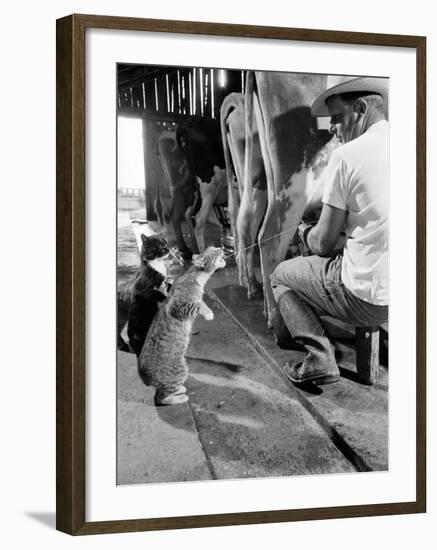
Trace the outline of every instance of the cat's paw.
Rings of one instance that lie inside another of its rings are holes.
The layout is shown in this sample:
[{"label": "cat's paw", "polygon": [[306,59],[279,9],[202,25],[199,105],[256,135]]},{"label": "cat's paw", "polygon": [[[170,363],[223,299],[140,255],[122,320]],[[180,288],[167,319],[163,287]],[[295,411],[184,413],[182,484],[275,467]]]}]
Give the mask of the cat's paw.
[{"label": "cat's paw", "polygon": [[155,404],[163,406],[181,404],[186,402],[190,399],[189,398],[185,393],[179,393],[180,391],[179,389],[178,392],[162,397],[159,398],[155,397]]},{"label": "cat's paw", "polygon": [[214,319],[214,315],[213,311],[208,308],[203,313],[203,317],[204,315],[205,320],[210,321]]}]

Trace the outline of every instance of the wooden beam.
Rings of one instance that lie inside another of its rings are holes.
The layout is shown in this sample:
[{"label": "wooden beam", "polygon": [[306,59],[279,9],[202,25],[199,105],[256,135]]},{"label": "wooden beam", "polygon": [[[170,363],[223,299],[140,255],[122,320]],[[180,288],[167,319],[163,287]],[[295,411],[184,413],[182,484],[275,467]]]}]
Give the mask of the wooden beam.
[{"label": "wooden beam", "polygon": [[158,165],[158,161],[155,150],[155,145],[158,133],[156,129],[156,121],[146,116],[143,120],[143,137],[145,180],[145,182],[146,215],[148,220],[156,220],[156,215],[154,205],[156,194],[158,173],[159,169]]}]

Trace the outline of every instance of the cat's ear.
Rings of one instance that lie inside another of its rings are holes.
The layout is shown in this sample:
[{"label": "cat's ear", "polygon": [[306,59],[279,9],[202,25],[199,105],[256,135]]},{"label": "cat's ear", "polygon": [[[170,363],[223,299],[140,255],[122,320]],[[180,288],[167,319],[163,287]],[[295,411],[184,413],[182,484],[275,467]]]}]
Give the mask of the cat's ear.
[{"label": "cat's ear", "polygon": [[147,236],[145,234],[141,233],[141,237],[143,244],[146,244],[148,240]]}]

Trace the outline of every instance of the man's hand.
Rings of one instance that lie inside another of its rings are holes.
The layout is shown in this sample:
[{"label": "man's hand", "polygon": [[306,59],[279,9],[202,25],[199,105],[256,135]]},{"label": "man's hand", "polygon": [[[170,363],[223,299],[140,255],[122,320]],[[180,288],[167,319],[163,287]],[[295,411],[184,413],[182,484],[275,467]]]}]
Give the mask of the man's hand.
[{"label": "man's hand", "polygon": [[311,252],[320,256],[328,256],[332,253],[341,234],[345,222],[346,212],[330,205],[324,203],[320,218],[316,226],[312,227],[307,224],[301,223],[298,227],[298,235]]},{"label": "man's hand", "polygon": [[303,222],[301,222],[298,227],[298,236],[303,243],[303,244],[307,245],[306,240],[306,236],[308,232],[312,229],[312,226]]}]

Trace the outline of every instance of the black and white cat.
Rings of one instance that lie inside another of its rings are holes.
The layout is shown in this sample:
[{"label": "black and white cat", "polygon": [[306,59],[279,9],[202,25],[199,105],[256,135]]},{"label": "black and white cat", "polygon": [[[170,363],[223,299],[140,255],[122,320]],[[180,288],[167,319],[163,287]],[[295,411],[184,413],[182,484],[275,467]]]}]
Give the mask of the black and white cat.
[{"label": "black and white cat", "polygon": [[[128,281],[118,292],[118,348],[124,351],[132,350],[139,356],[145,340],[147,332],[159,308],[159,304],[166,298],[170,285],[168,274],[169,254],[170,252],[166,238],[160,234],[148,236],[141,234],[142,246],[140,256],[140,265],[134,277]],[[127,330],[129,341],[129,346],[120,335],[127,321]]]}]

